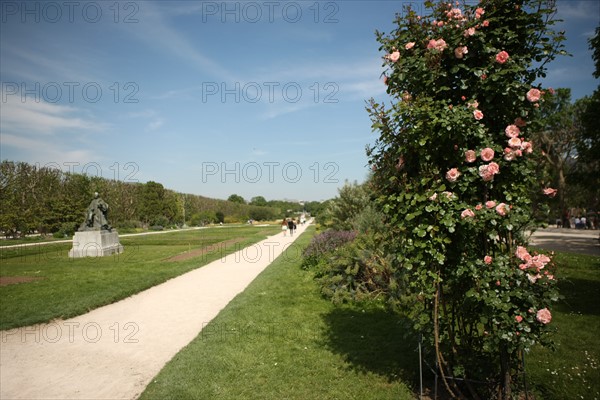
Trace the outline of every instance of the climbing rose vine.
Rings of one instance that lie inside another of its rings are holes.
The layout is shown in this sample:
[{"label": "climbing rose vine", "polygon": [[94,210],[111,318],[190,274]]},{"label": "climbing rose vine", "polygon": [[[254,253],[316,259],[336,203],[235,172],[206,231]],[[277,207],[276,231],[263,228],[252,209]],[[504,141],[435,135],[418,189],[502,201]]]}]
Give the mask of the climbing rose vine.
[{"label": "climbing rose vine", "polygon": [[[555,267],[550,256],[528,250],[525,231],[533,226],[530,194],[542,190],[550,196],[556,193],[550,188],[536,188],[533,163],[529,156],[537,147],[527,139],[535,128],[537,110],[545,92],[535,81],[544,75],[544,65],[560,52],[563,36],[551,30],[552,3],[544,0],[482,0],[475,6],[443,2],[438,4],[426,3],[428,13],[421,14],[409,8],[396,16],[396,29],[387,35],[377,32],[385,72],[384,83],[393,101],[389,106],[371,100],[367,108],[379,137],[375,145],[368,149],[377,204],[386,215],[389,228],[388,251],[394,255],[393,304],[406,311],[424,338],[426,346],[432,350],[448,391],[455,397],[486,398],[499,391],[506,400],[517,385],[521,357],[535,344],[547,344],[552,327],[552,305],[557,299]],[[463,378],[460,382],[445,377]]]}]

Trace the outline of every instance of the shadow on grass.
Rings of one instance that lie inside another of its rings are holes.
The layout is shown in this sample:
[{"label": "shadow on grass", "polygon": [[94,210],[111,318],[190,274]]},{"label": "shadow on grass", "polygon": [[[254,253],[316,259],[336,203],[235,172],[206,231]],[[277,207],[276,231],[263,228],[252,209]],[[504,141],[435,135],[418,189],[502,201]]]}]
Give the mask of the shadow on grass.
[{"label": "shadow on grass", "polygon": [[597,281],[577,278],[567,278],[559,282],[559,292],[565,298],[555,306],[555,310],[567,313],[598,316],[600,315],[600,308],[597,299],[600,299],[600,286]]},{"label": "shadow on grass", "polygon": [[387,378],[389,382],[400,379],[414,387],[418,385],[419,378],[418,335],[411,330],[406,320],[398,316],[381,309],[364,308],[344,306],[335,309],[323,317],[328,327],[328,333],[324,345],[333,352],[342,356],[353,370],[363,373],[373,373]]}]

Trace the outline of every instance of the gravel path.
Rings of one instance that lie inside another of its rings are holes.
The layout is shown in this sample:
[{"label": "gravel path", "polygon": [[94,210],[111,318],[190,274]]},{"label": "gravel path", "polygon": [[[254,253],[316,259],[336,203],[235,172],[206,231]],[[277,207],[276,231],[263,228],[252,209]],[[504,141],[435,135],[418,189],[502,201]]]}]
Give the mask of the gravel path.
[{"label": "gravel path", "polygon": [[[241,292],[277,257],[286,251],[307,226],[298,226],[298,232],[292,237],[280,233],[249,247],[116,303],[96,309],[86,314],[67,320],[57,320],[46,324],[1,331],[0,354],[0,399],[136,399],[150,381],[175,354],[197,336],[205,325],[215,317],[235,296]],[[297,251],[290,249],[289,254],[297,258]]]}]

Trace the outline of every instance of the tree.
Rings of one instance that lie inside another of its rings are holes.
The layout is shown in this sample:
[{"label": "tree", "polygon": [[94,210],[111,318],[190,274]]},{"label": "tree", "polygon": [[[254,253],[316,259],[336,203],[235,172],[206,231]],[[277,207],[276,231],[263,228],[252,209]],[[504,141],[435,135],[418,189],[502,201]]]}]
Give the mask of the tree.
[{"label": "tree", "polygon": [[163,220],[165,216],[164,211],[165,190],[162,184],[153,181],[149,181],[143,186],[142,196],[140,200],[140,218],[146,225],[154,225]]},{"label": "tree", "polygon": [[252,198],[249,204],[251,205],[258,206],[267,206],[267,202],[265,198],[262,196],[256,196]]},{"label": "tree", "polygon": [[[431,13],[422,16],[409,9],[396,17],[397,28],[388,35],[377,33],[387,70],[384,79],[393,102],[388,108],[372,100],[368,104],[373,129],[379,133],[378,142],[368,150],[377,205],[387,218],[386,254],[392,254],[394,275],[390,285],[391,301],[407,313],[433,353],[448,393],[457,398],[488,398],[500,390],[503,399],[509,399],[519,373],[519,359],[534,343],[549,343],[551,307],[557,296],[550,257],[529,254],[524,233],[533,223],[531,191],[544,189],[534,180],[533,146],[527,138],[531,136],[542,93],[535,80],[545,75],[545,64],[560,52],[564,36],[551,30],[552,2],[543,0],[484,0],[475,6],[466,5],[461,9],[446,2],[426,4]],[[475,387],[473,381],[486,382],[482,387]]]},{"label": "tree", "polygon": [[[600,156],[600,127],[598,123],[598,110],[600,110],[600,84],[591,97],[578,100],[580,113],[581,127],[577,143],[578,162],[574,178],[581,182],[585,182],[586,189],[588,193],[588,202],[597,212],[600,208]],[[592,57],[595,62],[595,70],[593,75],[596,79],[600,78],[600,26],[595,30],[595,36],[589,40],[590,48],[594,52]]]},{"label": "tree", "polygon": [[231,194],[227,200],[234,203],[244,204],[246,203],[244,198],[243,197],[236,194]]},{"label": "tree", "polygon": [[559,89],[554,93],[549,93],[544,96],[544,101],[540,103],[540,120],[538,124],[540,128],[533,133],[532,137],[533,141],[540,149],[543,163],[549,167],[552,181],[547,183],[558,189],[559,207],[560,212],[566,209],[567,176],[574,167],[577,154],[576,147],[581,125],[576,108],[571,102],[571,96],[570,89]]}]

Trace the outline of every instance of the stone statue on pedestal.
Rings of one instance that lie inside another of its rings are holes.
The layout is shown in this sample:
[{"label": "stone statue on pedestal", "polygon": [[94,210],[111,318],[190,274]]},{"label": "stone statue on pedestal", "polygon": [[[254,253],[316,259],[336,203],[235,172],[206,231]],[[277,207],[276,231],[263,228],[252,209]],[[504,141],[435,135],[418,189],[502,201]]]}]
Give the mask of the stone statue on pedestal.
[{"label": "stone statue on pedestal", "polygon": [[107,218],[108,208],[108,204],[101,198],[99,196],[98,192],[94,192],[94,198],[91,202],[86,211],[86,218],[84,222],[80,225],[79,231],[102,230],[106,230],[110,232],[112,228],[109,224]]},{"label": "stone statue on pedestal", "polygon": [[92,201],[86,210],[86,215],[85,220],[75,234],[73,240],[73,246],[69,253],[69,258],[94,257],[99,257],[122,253],[124,249],[120,243],[118,233],[112,230],[107,218],[108,209],[108,205],[104,200],[100,198],[98,193],[96,192]]}]

